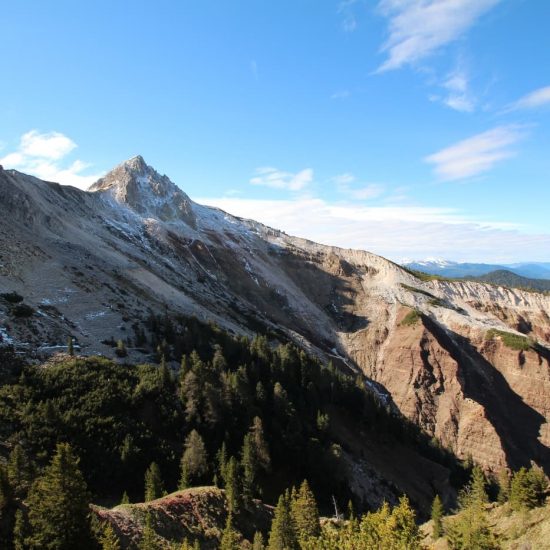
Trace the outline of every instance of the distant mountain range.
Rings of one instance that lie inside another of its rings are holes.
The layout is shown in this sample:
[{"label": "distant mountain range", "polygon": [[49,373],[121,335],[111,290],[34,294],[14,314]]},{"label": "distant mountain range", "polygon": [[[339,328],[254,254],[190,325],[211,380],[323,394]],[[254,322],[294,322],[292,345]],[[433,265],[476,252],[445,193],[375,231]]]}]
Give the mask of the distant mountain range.
[{"label": "distant mountain range", "polygon": [[407,268],[431,274],[454,278],[467,278],[483,276],[496,271],[507,271],[519,276],[534,279],[550,279],[550,262],[534,262],[507,264],[462,263],[438,259],[429,259],[422,261],[407,261],[402,264]]}]

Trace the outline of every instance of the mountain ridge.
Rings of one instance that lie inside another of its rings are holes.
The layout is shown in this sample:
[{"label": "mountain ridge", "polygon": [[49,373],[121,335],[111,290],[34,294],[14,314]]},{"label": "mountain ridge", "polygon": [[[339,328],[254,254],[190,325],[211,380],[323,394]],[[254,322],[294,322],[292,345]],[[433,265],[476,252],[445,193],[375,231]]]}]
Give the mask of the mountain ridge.
[{"label": "mountain ridge", "polygon": [[[135,157],[113,169],[88,192],[39,180],[14,171],[0,171],[0,286],[8,292],[17,292],[34,313],[26,318],[18,318],[9,302],[0,298],[0,333],[22,352],[40,357],[64,347],[69,335],[83,353],[113,355],[113,348],[107,342],[125,340],[130,358],[143,360],[136,344],[135,322],[154,312],[196,316],[204,321],[212,321],[235,334],[270,333],[272,338],[292,341],[314,354],[361,374],[404,414],[463,458],[471,455],[488,469],[522,465],[534,460],[550,469],[548,417],[550,317],[550,296],[467,281],[422,280],[396,264],[369,252],[321,245],[194,202],[170,180],[146,165],[141,157]],[[499,334],[509,334],[532,341],[519,356]],[[508,399],[510,412],[498,406],[499,396]],[[519,428],[520,418],[526,422],[523,432]]]}]

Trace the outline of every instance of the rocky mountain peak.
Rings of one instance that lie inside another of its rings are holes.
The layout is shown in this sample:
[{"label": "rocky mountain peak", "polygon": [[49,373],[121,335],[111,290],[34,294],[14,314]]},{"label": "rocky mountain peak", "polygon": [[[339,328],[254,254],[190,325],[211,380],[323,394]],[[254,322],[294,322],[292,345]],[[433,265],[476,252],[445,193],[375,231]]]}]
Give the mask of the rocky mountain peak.
[{"label": "rocky mountain peak", "polygon": [[195,223],[192,202],[184,192],[165,175],[161,175],[152,167],[147,164],[140,154],[121,163],[96,182],[89,188],[89,192],[100,193],[130,208],[144,217],[155,218],[166,222],[175,221],[182,221],[194,227]]}]

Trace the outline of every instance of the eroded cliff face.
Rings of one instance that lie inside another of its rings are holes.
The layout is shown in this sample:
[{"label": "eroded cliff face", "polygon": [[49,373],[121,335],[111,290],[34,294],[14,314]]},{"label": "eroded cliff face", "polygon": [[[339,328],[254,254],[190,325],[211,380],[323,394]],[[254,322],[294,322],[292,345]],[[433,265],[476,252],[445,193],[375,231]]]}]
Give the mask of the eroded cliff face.
[{"label": "eroded cliff face", "polygon": [[[112,348],[100,343],[108,338],[132,340],[132,323],[152,311],[180,313],[214,321],[233,333],[269,332],[283,339],[291,339],[314,353],[367,376],[365,383],[389,403],[464,458],[469,456],[495,471],[506,464],[515,467],[533,460],[550,470],[548,421],[550,413],[550,296],[477,283],[421,280],[392,262],[368,252],[324,246],[194,203],[175,185],[136,157],[116,168],[88,192],[44,182],[14,171],[0,171],[0,285],[2,292],[18,292],[35,311],[29,318],[18,318],[7,301],[0,299],[0,344],[8,342],[27,353],[44,354],[63,347],[70,334],[84,353],[112,354]],[[502,334],[525,339],[523,349],[513,349]],[[129,344],[130,357],[140,361],[144,358]]]}]

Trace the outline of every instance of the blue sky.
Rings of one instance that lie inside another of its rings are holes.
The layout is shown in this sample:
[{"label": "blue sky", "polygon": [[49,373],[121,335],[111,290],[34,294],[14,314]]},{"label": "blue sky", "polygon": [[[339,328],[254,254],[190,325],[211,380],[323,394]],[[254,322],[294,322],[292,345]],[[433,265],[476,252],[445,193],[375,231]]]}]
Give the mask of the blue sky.
[{"label": "blue sky", "polygon": [[485,262],[550,261],[550,224],[547,211],[550,200],[550,66],[548,62],[550,3],[545,0],[243,0],[79,2],[22,0],[3,4],[0,40],[0,164],[48,179],[85,188],[114,165],[136,154],[167,175],[194,199],[324,243],[366,249],[394,259],[435,257]]}]

